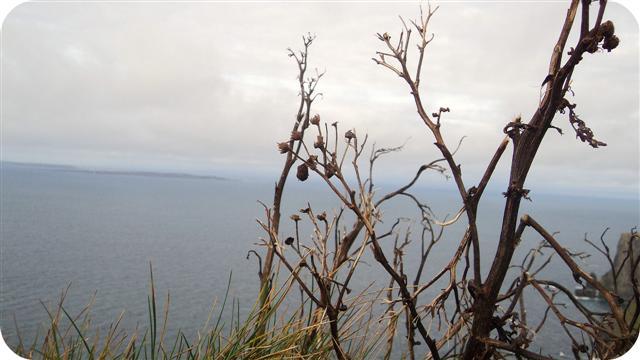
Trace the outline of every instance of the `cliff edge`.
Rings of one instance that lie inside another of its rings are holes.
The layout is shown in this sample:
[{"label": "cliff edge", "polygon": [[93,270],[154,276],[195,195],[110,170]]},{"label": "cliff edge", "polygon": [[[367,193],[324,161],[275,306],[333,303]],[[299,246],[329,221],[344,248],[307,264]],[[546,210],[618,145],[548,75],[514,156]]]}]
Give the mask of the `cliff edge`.
[{"label": "cliff edge", "polygon": [[[633,295],[632,274],[631,270],[632,264],[636,264],[640,255],[640,237],[638,234],[624,233],[620,235],[614,260],[614,264],[617,274],[614,282],[614,272],[610,270],[602,276],[600,280],[606,288],[615,292],[625,300],[629,300]],[[636,266],[634,275],[637,282],[640,283],[640,266]],[[630,249],[632,250],[633,258],[629,253]]]}]

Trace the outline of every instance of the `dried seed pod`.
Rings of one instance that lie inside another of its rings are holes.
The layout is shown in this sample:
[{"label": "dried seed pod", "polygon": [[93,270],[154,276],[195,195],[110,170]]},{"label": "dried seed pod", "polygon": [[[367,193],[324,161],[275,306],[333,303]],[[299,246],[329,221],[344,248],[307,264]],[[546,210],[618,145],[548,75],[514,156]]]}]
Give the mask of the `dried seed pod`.
[{"label": "dried seed pod", "polygon": [[319,214],[316,216],[318,220],[322,221],[326,221],[326,212],[322,212],[324,213]]},{"label": "dried seed pod", "polygon": [[304,259],[300,261],[299,266],[302,267],[300,268],[307,267],[307,264],[305,260]]},{"label": "dried seed pod", "polygon": [[308,214],[311,210],[309,207],[306,208],[298,210],[302,213]]},{"label": "dried seed pod", "polygon": [[285,240],[285,244],[288,245],[292,245],[294,242],[294,238],[292,237],[287,237]]},{"label": "dried seed pod", "polygon": [[296,176],[300,181],[304,181],[308,179],[309,173],[308,168],[306,164],[302,164],[297,167],[297,171]]},{"label": "dried seed pod", "polygon": [[603,22],[600,26],[598,30],[599,33],[606,38],[614,35],[615,29],[614,25],[612,21],[608,20],[608,21]]},{"label": "dried seed pod", "polygon": [[291,220],[295,221],[296,222],[301,220],[300,216],[296,214],[294,214],[290,216]]},{"label": "dried seed pod", "polygon": [[618,37],[615,35],[613,35],[609,37],[606,37],[603,43],[602,47],[609,52],[618,46],[620,41]]},{"label": "dried seed pod", "polygon": [[325,169],[325,176],[328,178],[330,178],[334,176],[335,175],[335,171],[334,167],[330,164],[327,164],[326,168]]},{"label": "dried seed pod", "polygon": [[348,310],[348,309],[347,305],[343,304],[342,303],[339,309],[339,310],[343,312]]},{"label": "dried seed pod", "polygon": [[318,135],[315,143],[314,144],[314,148],[321,149],[321,150],[324,149],[324,141],[322,136],[320,135]]},{"label": "dried seed pod", "polygon": [[298,141],[302,140],[302,132],[298,131],[292,131],[290,139],[294,141]]},{"label": "dried seed pod", "polygon": [[314,170],[316,169],[317,157],[316,155],[310,155],[307,161],[306,162],[307,166],[311,169]]},{"label": "dried seed pod", "polygon": [[320,121],[320,116],[317,114],[315,114],[310,120],[311,124],[315,125],[319,125]]},{"label": "dried seed pod", "polygon": [[344,135],[346,139],[350,140],[356,137],[355,133],[351,130],[348,130]]},{"label": "dried seed pod", "polygon": [[284,154],[290,151],[291,150],[290,146],[288,142],[281,142],[277,144],[278,149],[281,154]]}]

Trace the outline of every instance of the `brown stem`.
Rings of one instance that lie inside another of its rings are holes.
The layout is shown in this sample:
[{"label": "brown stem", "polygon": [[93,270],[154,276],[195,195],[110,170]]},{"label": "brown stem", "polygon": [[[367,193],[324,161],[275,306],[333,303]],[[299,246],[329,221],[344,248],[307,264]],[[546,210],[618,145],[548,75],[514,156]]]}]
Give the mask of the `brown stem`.
[{"label": "brown stem", "polygon": [[576,279],[581,278],[588,282],[592,286],[597,289],[607,302],[617,323],[625,336],[628,333],[629,329],[624,319],[624,315],[616,300],[613,296],[600,282],[593,278],[579,267],[568,254],[565,248],[560,245],[544,228],[528,215],[524,215],[522,219],[523,223],[535,229],[554,249],[565,263],[571,270]]}]

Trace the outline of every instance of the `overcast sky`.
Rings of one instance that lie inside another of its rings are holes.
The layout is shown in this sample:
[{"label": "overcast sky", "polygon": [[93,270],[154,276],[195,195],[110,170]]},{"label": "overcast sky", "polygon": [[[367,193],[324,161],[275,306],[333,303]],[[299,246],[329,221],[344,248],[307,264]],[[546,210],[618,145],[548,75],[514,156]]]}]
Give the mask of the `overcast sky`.
[{"label": "overcast sky", "polygon": [[[411,19],[419,15],[419,3],[271,3],[267,4],[209,3],[24,3],[8,14],[2,29],[2,160],[67,164],[116,169],[144,169],[277,176],[282,159],[274,144],[287,138],[297,109],[296,66],[285,49],[301,47],[301,35],[309,32],[318,35],[310,54],[310,66],[327,72],[319,86],[324,95],[315,108],[329,122],[338,121],[343,130],[354,128],[381,146],[394,146],[408,141],[405,150],[381,163],[381,170],[390,177],[406,178],[421,164],[438,156],[432,138],[417,117],[407,86],[388,70],[374,64],[371,58],[381,46],[374,33],[386,31],[396,37],[401,25],[398,15]],[[547,73],[549,56],[563,21],[568,1],[557,3],[442,3],[430,26],[436,38],[427,49],[422,83],[424,99],[430,113],[445,105],[452,110],[443,120],[443,132],[451,148],[463,135],[467,136],[457,157],[469,185],[475,183],[503,135],[502,128],[518,114],[527,120],[538,104],[541,83]],[[529,187],[609,189],[637,196],[639,183],[638,25],[631,12],[612,2],[604,18],[613,20],[622,44],[611,53],[601,52],[586,56],[572,77],[577,111],[607,147],[594,150],[576,139],[565,114],[557,116],[554,124],[565,131],[564,137],[552,131],[546,136],[530,177]],[[509,151],[498,172],[505,175]]]}]

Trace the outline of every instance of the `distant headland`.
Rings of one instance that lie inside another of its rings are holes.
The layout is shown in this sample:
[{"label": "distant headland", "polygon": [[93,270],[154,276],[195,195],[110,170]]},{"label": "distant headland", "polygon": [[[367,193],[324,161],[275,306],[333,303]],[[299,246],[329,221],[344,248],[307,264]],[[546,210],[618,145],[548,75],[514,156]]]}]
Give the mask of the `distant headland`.
[{"label": "distant headland", "polygon": [[2,161],[0,164],[0,168],[28,168],[45,170],[71,172],[101,175],[132,176],[154,177],[171,178],[203,179],[227,181],[232,179],[213,175],[196,174],[173,172],[145,171],[127,170],[111,170],[84,168],[70,165],[54,164],[31,163],[8,161]]}]

